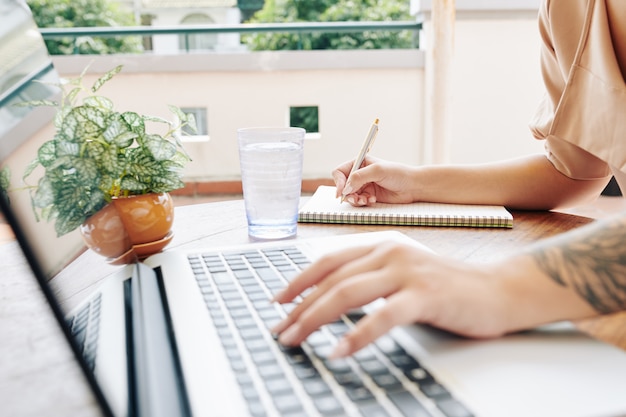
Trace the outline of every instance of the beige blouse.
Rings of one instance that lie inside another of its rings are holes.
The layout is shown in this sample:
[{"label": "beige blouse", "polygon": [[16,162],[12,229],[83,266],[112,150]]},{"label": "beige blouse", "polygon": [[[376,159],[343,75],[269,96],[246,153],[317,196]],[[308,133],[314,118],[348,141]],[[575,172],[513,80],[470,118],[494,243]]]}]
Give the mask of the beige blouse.
[{"label": "beige blouse", "polygon": [[626,26],[626,0],[544,0],[540,11],[539,22],[542,41],[541,59],[546,95],[531,123],[531,129],[535,138],[545,140],[549,159],[565,175],[578,179],[591,179],[615,176],[622,190],[626,190],[626,85],[624,75],[626,68],[626,39],[618,38]]}]

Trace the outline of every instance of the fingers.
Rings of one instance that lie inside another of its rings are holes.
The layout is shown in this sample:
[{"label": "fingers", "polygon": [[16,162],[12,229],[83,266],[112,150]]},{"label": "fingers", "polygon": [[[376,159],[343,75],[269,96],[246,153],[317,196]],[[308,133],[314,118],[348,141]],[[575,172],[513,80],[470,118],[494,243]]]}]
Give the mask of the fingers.
[{"label": "fingers", "polygon": [[276,297],[276,301],[283,302],[291,301],[297,294],[307,288],[307,284],[317,283],[317,287],[292,311],[288,317],[271,330],[276,333],[285,332],[279,338],[280,342],[287,345],[296,345],[303,341],[309,334],[321,326],[334,320],[347,310],[367,304],[374,300],[397,291],[397,280],[390,276],[385,266],[389,260],[390,250],[396,245],[381,244],[376,246],[350,249],[333,256],[327,256],[315,264],[298,278],[282,293]]},{"label": "fingers", "polygon": [[420,316],[419,310],[420,306],[416,301],[413,295],[407,292],[398,292],[388,298],[386,303],[381,307],[363,317],[353,329],[341,339],[329,357],[331,359],[335,359],[352,355],[369,344],[375,341],[396,326],[410,323],[418,321]]},{"label": "fingers", "polygon": [[331,288],[334,284],[348,273],[345,269],[341,270],[344,265],[350,265],[352,260],[359,259],[365,259],[367,254],[372,251],[372,247],[356,247],[333,254],[325,256],[312,265],[293,281],[282,291],[275,296],[273,301],[281,303],[291,302],[300,294],[304,291],[316,285],[318,286],[308,294],[302,301],[289,315],[289,316],[272,328],[272,332],[277,334],[282,332],[289,327],[299,318],[303,311],[310,307],[324,292]]},{"label": "fingers", "polygon": [[331,273],[331,272],[355,259],[363,257],[372,251],[372,247],[358,246],[324,256],[310,266],[297,277],[284,289],[277,294],[272,301],[282,303],[290,302],[305,290],[315,285]]},{"label": "fingers", "polygon": [[361,168],[350,175],[351,170],[354,163],[354,160],[347,161],[340,165],[331,173],[337,189],[336,197],[346,196],[358,192],[366,183],[374,181],[368,178],[367,170],[365,174],[361,172],[379,160],[368,155],[365,159]]},{"label": "fingers", "polygon": [[379,270],[354,276],[348,280],[344,280],[331,284],[329,289],[320,288],[306,298],[292,313],[288,321],[290,324],[279,337],[278,341],[285,345],[297,345],[304,341],[311,333],[323,325],[334,321],[347,310],[367,304],[394,291],[394,282],[390,280],[381,280]]},{"label": "fingers", "polygon": [[363,193],[361,194],[350,194],[345,197],[345,200],[352,205],[356,207],[360,207],[369,205],[375,203],[377,200],[375,195],[371,195],[368,193]]},{"label": "fingers", "polygon": [[343,196],[343,193],[347,178],[351,170],[352,166],[354,162],[353,160],[345,162],[332,171],[332,175],[337,191],[336,196],[337,198]]},{"label": "fingers", "polygon": [[288,346],[300,344],[313,332],[322,326],[334,321],[343,314],[351,309],[369,304],[380,298],[387,298],[387,303],[361,320],[356,327],[341,340],[331,357],[339,357],[349,355],[375,340],[395,326],[416,321],[430,323],[433,319],[431,298],[439,299],[432,291],[438,285],[432,285],[432,280],[423,280],[419,278],[425,275],[419,271],[424,264],[426,252],[416,251],[414,247],[392,243],[383,243],[375,246],[351,249],[327,256],[313,265],[276,297],[278,302],[287,302],[312,285],[316,286],[288,316],[272,330],[277,336],[280,343]]}]

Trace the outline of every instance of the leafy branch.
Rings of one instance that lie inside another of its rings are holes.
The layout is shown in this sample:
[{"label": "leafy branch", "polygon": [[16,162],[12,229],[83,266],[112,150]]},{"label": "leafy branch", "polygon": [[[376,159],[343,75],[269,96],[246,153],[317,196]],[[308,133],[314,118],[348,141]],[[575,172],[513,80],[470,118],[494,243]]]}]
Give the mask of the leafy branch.
[{"label": "leafy branch", "polygon": [[[20,103],[24,106],[50,106],[58,108],[53,122],[56,130],[53,140],[46,141],[39,149],[37,155],[24,171],[23,178],[25,182],[39,166],[45,170],[37,185],[31,188],[31,201],[36,214],[47,221],[55,220],[55,229],[59,236],[72,231],[114,198],[151,193],[168,192],[185,186],[182,180],[184,166],[190,160],[181,143],[182,127],[186,126],[191,132],[196,132],[196,123],[192,114],[186,114],[174,105],[167,106],[174,117],[174,122],[158,117],[142,115],[135,112],[118,112],[110,99],[96,94],[100,88],[122,70],[121,64],[99,77],[88,90],[82,85],[87,68],[76,79],[64,80],[55,85],[61,90],[60,102],[42,100]],[[146,122],[164,123],[168,131],[162,135],[146,132]],[[79,101],[80,94],[88,95]]]}]

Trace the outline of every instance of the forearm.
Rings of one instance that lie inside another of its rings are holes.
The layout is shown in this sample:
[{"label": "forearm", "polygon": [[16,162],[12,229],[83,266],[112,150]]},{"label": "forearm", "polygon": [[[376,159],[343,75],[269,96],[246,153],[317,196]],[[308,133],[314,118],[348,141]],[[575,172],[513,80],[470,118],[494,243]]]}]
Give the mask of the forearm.
[{"label": "forearm", "polygon": [[536,326],[540,324],[562,320],[573,320],[626,310],[626,247],[623,243],[623,239],[626,234],[626,212],[622,215],[605,221],[598,221],[590,225],[559,236],[538,242],[520,255],[497,264],[489,273],[500,288],[503,300],[503,326],[508,332]]},{"label": "forearm", "polygon": [[573,290],[588,303],[599,313],[610,313],[626,309],[626,246],[623,241],[626,234],[626,212],[606,220],[598,221],[588,226],[539,243],[531,249],[530,253],[539,268],[556,283],[562,286]]},{"label": "forearm", "polygon": [[475,165],[434,165],[415,168],[412,173],[414,187],[411,191],[416,200],[451,203],[488,204],[502,205],[516,209],[550,209],[575,205],[596,198],[606,184],[607,179],[581,181],[569,178],[559,172],[547,159],[544,155],[533,155],[525,157],[494,163]]}]

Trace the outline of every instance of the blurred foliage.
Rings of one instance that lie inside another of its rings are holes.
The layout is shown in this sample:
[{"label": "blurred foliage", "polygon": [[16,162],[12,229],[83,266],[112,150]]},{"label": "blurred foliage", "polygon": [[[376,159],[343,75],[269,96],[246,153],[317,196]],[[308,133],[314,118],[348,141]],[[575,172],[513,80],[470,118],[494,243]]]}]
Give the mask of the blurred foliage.
[{"label": "blurred foliage", "polygon": [[[317,22],[370,21],[407,21],[412,19],[409,12],[409,0],[266,0],[263,9],[254,14],[248,23]],[[411,31],[390,32],[378,31],[367,31],[351,33],[259,33],[242,36],[242,40],[252,50],[285,50],[364,49],[416,48],[417,44],[416,35]]]},{"label": "blurred foliage", "polygon": [[[27,0],[37,24],[41,28],[99,27],[136,26],[134,14],[117,2],[105,0]],[[102,37],[82,36],[75,39],[69,38],[64,38],[46,40],[46,45],[50,54],[58,55],[87,54],[141,53],[143,50],[141,37],[126,36],[116,37]]]},{"label": "blurred foliage", "polygon": [[300,127],[305,129],[307,133],[315,133],[319,132],[319,123],[318,106],[307,106],[305,107],[290,107],[290,126],[295,127]]}]

